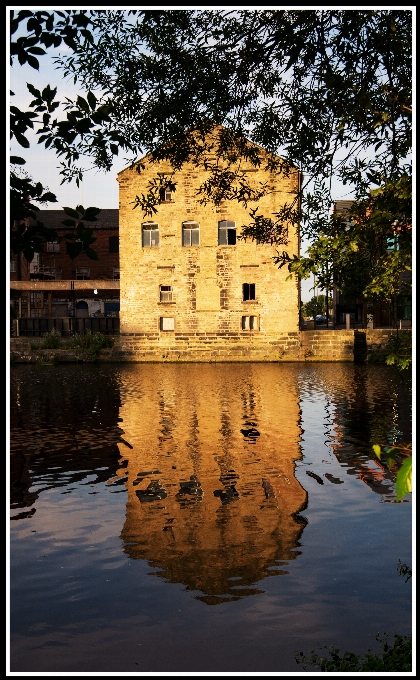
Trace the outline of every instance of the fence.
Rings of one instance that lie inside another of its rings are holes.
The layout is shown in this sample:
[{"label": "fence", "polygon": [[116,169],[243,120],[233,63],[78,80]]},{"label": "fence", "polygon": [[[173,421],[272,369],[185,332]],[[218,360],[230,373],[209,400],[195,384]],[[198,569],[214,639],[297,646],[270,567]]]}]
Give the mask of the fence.
[{"label": "fence", "polygon": [[14,322],[14,335],[26,337],[39,337],[49,332],[54,328],[63,336],[71,336],[76,333],[83,334],[90,332],[94,334],[99,333],[107,335],[119,335],[120,329],[120,322],[119,318],[113,317],[100,317],[80,318],[74,317],[48,318],[23,318],[19,319]]}]

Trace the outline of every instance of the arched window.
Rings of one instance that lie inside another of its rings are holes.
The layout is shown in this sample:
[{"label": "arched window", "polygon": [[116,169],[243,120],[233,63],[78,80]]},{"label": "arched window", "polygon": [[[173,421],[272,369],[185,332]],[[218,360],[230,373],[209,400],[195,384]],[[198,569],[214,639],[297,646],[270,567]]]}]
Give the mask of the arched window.
[{"label": "arched window", "polygon": [[155,247],[159,245],[159,224],[152,222],[145,222],[142,226],[142,247]]},{"label": "arched window", "polygon": [[182,225],[182,246],[198,246],[200,243],[200,226],[198,222],[192,221],[185,221]]}]

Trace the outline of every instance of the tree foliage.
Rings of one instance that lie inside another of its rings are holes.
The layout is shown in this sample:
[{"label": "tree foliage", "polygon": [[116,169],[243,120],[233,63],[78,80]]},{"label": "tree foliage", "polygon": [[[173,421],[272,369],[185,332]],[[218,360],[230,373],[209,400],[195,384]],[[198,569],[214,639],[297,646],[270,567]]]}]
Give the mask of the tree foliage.
[{"label": "tree foliage", "polygon": [[[302,312],[303,316],[310,316],[315,318],[315,316],[320,314],[327,315],[326,295],[320,294],[312,297],[310,301],[302,305]],[[332,307],[332,300],[331,296],[328,297],[329,305],[329,309],[333,308]]]},{"label": "tree foliage", "polygon": [[[33,65],[34,49],[64,41],[73,51],[56,59],[59,70],[79,84],[85,96],[64,100],[65,118],[54,117],[56,88],[30,92],[35,97],[25,112],[14,110],[12,132],[21,146],[27,146],[26,130],[35,129],[39,143],[54,150],[61,160],[62,181],[82,180],[81,158],[89,156],[97,167],[108,171],[120,150],[140,173],[146,164],[167,160],[175,172],[188,162],[205,171],[196,191],[202,203],[235,200],[250,208],[250,220],[243,227],[244,237],[279,245],[276,264],[303,278],[315,273],[322,287],[345,286],[350,268],[370,266],[361,292],[370,297],[399,288],[400,274],[410,268],[411,240],[411,10],[232,10],[210,9],[206,10],[97,10],[53,12],[18,11],[11,24],[22,32],[10,54]],[[244,171],[244,163],[285,175],[296,167],[304,174],[299,191],[277,215],[264,215],[257,205],[260,198],[272,190],[270,184],[254,187]],[[348,231],[339,216],[331,216],[333,178],[348,186],[357,201],[356,218]],[[287,251],[289,225],[299,223],[302,235],[313,241],[307,258]],[[136,203],[147,215],[154,212],[153,186],[147,195],[139,196]],[[384,239],[398,227],[400,248],[390,253],[384,247]]]}]

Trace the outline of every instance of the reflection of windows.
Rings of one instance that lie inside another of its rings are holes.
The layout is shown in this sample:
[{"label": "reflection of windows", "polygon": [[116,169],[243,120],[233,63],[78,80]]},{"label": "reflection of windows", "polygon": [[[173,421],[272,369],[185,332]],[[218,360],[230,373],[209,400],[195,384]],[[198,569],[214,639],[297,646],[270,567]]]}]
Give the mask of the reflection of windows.
[{"label": "reflection of windows", "polygon": [[10,262],[10,272],[16,272],[17,270],[17,262],[16,258],[12,258]]},{"label": "reflection of windows", "polygon": [[172,286],[166,285],[161,285],[160,288],[160,301],[163,302],[171,302],[172,300]]},{"label": "reflection of windows", "polygon": [[114,266],[113,271],[113,280],[120,280],[120,268],[115,268]]},{"label": "reflection of windows", "polygon": [[117,236],[113,236],[109,237],[109,253],[119,253],[119,237]]},{"label": "reflection of windows", "polygon": [[52,252],[56,253],[60,252],[60,246],[58,242],[54,241],[55,242],[47,242],[47,252]]},{"label": "reflection of windows", "polygon": [[236,245],[236,223],[232,221],[223,220],[225,221],[219,221],[218,226],[218,245]]},{"label": "reflection of windows", "polygon": [[150,222],[142,224],[142,243],[143,247],[155,247],[159,245],[159,224]]},{"label": "reflection of windows", "polygon": [[251,300],[255,300],[255,284],[253,283],[244,283],[243,286],[243,299],[244,301]]},{"label": "reflection of windows", "polygon": [[76,280],[86,280],[90,279],[90,268],[88,267],[77,267],[76,270]]},{"label": "reflection of windows", "polygon": [[200,238],[200,226],[198,222],[189,221],[185,221],[182,225],[182,246],[198,246]]},{"label": "reflection of windows", "polygon": [[174,318],[172,317],[160,317],[160,330],[163,331],[170,331],[174,330]]},{"label": "reflection of windows", "polygon": [[258,330],[258,317],[256,316],[242,316],[242,330]]},{"label": "reflection of windows", "polygon": [[159,197],[161,202],[170,201],[172,201],[172,194],[171,190],[167,187],[162,187],[159,191]]}]

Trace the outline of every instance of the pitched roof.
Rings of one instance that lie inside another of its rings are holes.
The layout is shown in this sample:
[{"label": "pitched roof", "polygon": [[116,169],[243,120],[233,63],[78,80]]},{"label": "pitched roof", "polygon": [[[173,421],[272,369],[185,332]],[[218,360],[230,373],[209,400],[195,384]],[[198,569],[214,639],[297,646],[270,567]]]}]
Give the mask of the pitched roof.
[{"label": "pitched roof", "polygon": [[335,202],[334,207],[334,212],[344,213],[349,211],[355,202],[354,200],[339,200]]},{"label": "pitched roof", "polygon": [[[118,229],[119,225],[119,209],[101,209],[101,211],[97,216],[97,222],[84,222],[85,226],[95,229]],[[57,230],[62,229],[68,230],[69,228],[62,224],[63,220],[68,219],[72,219],[62,210],[40,210],[37,214],[37,220],[43,222],[46,227]]]}]

